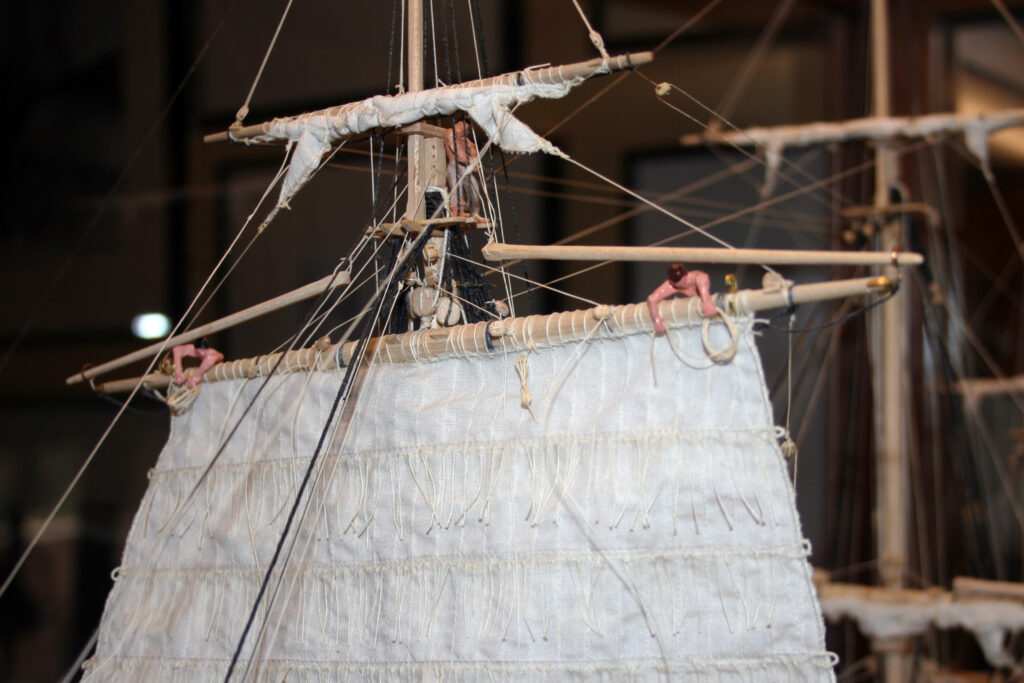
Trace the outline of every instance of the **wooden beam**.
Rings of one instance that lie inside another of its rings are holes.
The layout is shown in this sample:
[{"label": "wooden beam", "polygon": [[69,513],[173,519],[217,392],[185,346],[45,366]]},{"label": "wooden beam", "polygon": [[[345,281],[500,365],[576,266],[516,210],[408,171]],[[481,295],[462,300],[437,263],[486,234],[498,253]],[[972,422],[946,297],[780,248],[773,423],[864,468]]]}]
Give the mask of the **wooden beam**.
[{"label": "wooden beam", "polygon": [[[420,91],[428,93],[432,90],[461,89],[505,85],[521,80],[533,83],[560,83],[572,81],[578,78],[588,78],[599,74],[633,68],[653,61],[653,52],[640,52],[610,57],[607,61],[600,58],[564,65],[522,70],[493,77],[469,81],[450,86]],[[269,121],[245,126],[234,126],[225,131],[204,136],[204,142],[208,143],[261,137],[268,133]],[[379,97],[394,98],[403,96],[384,95]],[[333,107],[321,112],[326,112],[337,107]]]},{"label": "wooden beam", "polygon": [[[380,337],[370,340],[366,357],[373,363],[398,363],[453,357],[500,355],[594,338],[612,337],[654,331],[647,303],[618,306],[603,306],[553,314],[504,319]],[[743,315],[800,304],[882,293],[891,290],[892,282],[884,278],[859,278],[816,283],[714,294],[715,304],[732,315]],[[351,364],[359,342],[330,345],[326,339],[313,347],[279,353],[222,363],[210,369],[203,382],[267,376],[276,367],[279,374],[315,369],[327,372]],[[697,324],[704,320],[696,297],[664,300],[659,307],[667,328]],[[142,377],[99,385],[108,390],[130,391]],[[148,375],[147,386],[158,387],[169,384],[169,376]]]},{"label": "wooden beam", "polygon": [[954,392],[962,394],[969,398],[981,398],[993,395],[1002,395],[1020,393],[1024,393],[1024,375],[1016,375],[1011,377],[997,378],[967,378],[957,381],[953,386]]},{"label": "wooden beam", "polygon": [[986,580],[960,576],[953,579],[953,594],[957,600],[1009,600],[1017,602],[1024,602],[1024,584],[1020,583],[1002,581]]},{"label": "wooden beam", "polygon": [[347,270],[333,275],[327,276],[317,281],[207,324],[148,346],[126,355],[94,367],[88,368],[67,378],[66,384],[71,385],[92,379],[100,375],[158,354],[176,345],[190,342],[286,307],[292,304],[315,297],[329,290],[349,284],[351,276]]},{"label": "wooden beam", "polygon": [[835,251],[707,248],[602,246],[578,245],[521,245],[498,243],[490,243],[483,248],[483,256],[490,261],[501,261],[517,259],[592,261],[666,262],[787,265],[888,265],[913,266],[923,264],[923,257],[918,253],[897,251],[893,252]]},{"label": "wooden beam", "polygon": [[366,227],[365,234],[377,237],[388,237],[394,235],[402,236],[419,234],[427,226],[438,228],[460,227],[465,230],[472,229],[486,229],[492,226],[491,222],[478,216],[454,216],[431,219],[415,220],[404,219],[394,223],[382,223],[375,226]]}]

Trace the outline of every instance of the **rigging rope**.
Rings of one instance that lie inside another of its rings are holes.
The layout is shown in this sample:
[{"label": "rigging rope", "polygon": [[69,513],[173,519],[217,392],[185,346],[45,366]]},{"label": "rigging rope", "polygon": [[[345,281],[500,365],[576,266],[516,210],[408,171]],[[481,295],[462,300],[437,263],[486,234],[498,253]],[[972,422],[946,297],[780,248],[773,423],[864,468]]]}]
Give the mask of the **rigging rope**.
[{"label": "rigging rope", "polygon": [[271,185],[263,194],[256,206],[210,273],[177,323],[165,339],[162,345],[140,377],[137,383],[76,472],[72,479],[17,561],[0,588],[0,598],[4,594],[70,495],[128,407],[132,400],[143,386],[145,376],[151,372],[166,349],[168,341],[176,335],[193,309],[212,281],[215,275],[227,259],[272,189]]},{"label": "rigging rope", "polygon": [[[361,364],[356,362],[349,364],[334,400],[312,456],[303,477],[272,557],[266,568],[261,584],[230,662],[224,681],[229,681],[239,659],[278,560],[280,556],[314,468],[324,447],[328,433],[340,406],[346,401]],[[405,272],[416,255],[432,234],[432,226],[428,225],[420,234],[409,250],[395,266],[383,285],[367,303],[351,327],[364,326],[357,346],[356,357],[361,358],[371,337],[371,329],[383,306],[387,293],[391,286],[402,279],[398,275]],[[210,467],[223,451],[223,446],[211,462]],[[366,316],[371,308],[376,309],[374,315]],[[231,433],[233,434],[241,422],[241,417]],[[258,392],[253,398],[253,404],[258,396]],[[260,389],[267,385],[265,380]],[[283,354],[277,364],[283,359]]]},{"label": "rigging rope", "polygon": [[572,0],[573,3],[585,26],[588,31],[589,38],[603,59],[608,60],[609,56],[605,48],[603,39],[599,32],[593,28],[578,1],[579,0]]},{"label": "rigging rope", "polygon": [[[702,235],[728,249],[737,249],[732,244],[700,227],[630,189],[580,162],[566,155],[566,159],[580,168],[592,174],[642,202],[671,219],[686,226],[691,230]],[[768,265],[760,264],[767,272],[777,272]]]},{"label": "rigging rope", "polygon": [[[656,93],[663,104],[700,126],[707,132],[717,132],[709,124],[698,119],[684,110],[667,101],[661,93],[667,85],[669,90],[676,90],[702,108],[721,122],[728,128],[738,133],[745,133],[742,129],[736,126],[728,117],[709,107],[688,92],[673,83],[657,83],[641,72],[637,71],[637,75],[656,86]],[[736,151],[760,165],[769,167],[768,161],[745,149],[735,142],[729,141],[726,143]],[[787,159],[784,154],[780,154],[778,161],[792,168],[809,181],[816,179],[806,171],[802,167]],[[851,199],[843,196],[830,188],[823,190],[841,204],[850,205],[856,203]],[[774,173],[791,184],[795,187],[800,187],[799,183],[787,175],[780,169],[775,169]],[[823,199],[815,198],[821,205],[831,208]]]},{"label": "rigging rope", "polygon": [[1002,16],[1021,43],[1024,44],[1024,30],[1002,0],[991,0],[992,4]]},{"label": "rigging rope", "polygon": [[712,0],[696,13],[686,20],[655,47],[652,51],[656,54],[673,42],[677,38],[699,22],[707,14],[723,1],[721,0]]},{"label": "rigging rope", "polygon": [[744,63],[737,77],[723,96],[716,109],[722,113],[720,119],[731,118],[739,98],[748,85],[755,70],[773,41],[778,31],[786,20],[795,4],[794,0],[781,0],[773,13]]},{"label": "rigging rope", "polygon": [[236,114],[235,125],[241,125],[246,117],[249,113],[249,107],[256,88],[262,76],[269,59],[270,55],[276,44],[278,37],[291,8],[294,0],[287,0],[287,3],[266,51],[243,104]]},{"label": "rigging rope", "polygon": [[[621,83],[629,76],[629,72],[618,75],[602,89],[582,104],[574,109],[557,123],[545,132],[544,137],[548,137],[585,109]],[[723,0],[713,0],[684,22],[657,45],[652,51],[656,54],[673,42],[678,37],[698,23]],[[475,4],[476,0],[470,0]]]},{"label": "rigging rope", "polygon": [[[0,375],[2,375],[13,356],[35,324],[37,318],[45,308],[57,287],[87,243],[89,238],[98,226],[112,200],[147,146],[166,119],[172,107],[179,98],[229,17],[240,0],[233,0],[210,35],[160,113],[131,154],[99,205],[95,213],[75,242],[73,247],[47,285],[35,298],[35,305],[0,359]],[[1,597],[5,588],[0,588]]]}]

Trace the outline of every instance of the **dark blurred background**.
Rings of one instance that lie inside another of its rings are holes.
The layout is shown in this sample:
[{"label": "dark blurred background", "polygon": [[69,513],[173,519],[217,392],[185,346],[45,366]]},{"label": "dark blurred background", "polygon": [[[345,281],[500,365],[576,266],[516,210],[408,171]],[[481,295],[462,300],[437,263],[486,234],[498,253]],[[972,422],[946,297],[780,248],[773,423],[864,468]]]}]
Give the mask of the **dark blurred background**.
[{"label": "dark blurred background", "polygon": [[[180,317],[281,162],[281,151],[203,144],[202,135],[227,128],[245,97],[286,2],[211,0],[39,0],[6,5],[1,45],[8,173],[0,213],[0,560],[5,576],[103,432],[118,406],[64,380],[88,362],[101,362],[138,348],[129,321],[143,311]],[[868,107],[867,2],[859,0],[725,0],[642,70],[656,81],[670,81],[740,125],[793,123],[864,116]],[[49,681],[62,676],[96,626],[127,531],[167,431],[168,417],[156,402],[139,400],[121,421],[0,603],[0,681]],[[1024,106],[1024,48],[988,0],[895,0],[891,3],[896,114]],[[872,555],[868,485],[868,433],[851,433],[850,421],[870,392],[850,386],[857,369],[822,370],[825,344],[807,344],[795,414],[813,413],[802,430],[799,499],[817,566],[849,567]],[[394,82],[397,66],[388,72],[392,3],[296,1],[253,100],[249,122],[367,97]],[[1005,373],[1021,372],[1020,275],[1007,229],[983,178],[953,144],[903,163],[909,195],[941,206],[960,260],[965,293],[983,307],[970,321]],[[366,156],[344,152],[259,240],[204,314],[208,320],[321,278],[341,259],[371,214]],[[733,151],[682,150],[677,139],[700,125],[658,101],[649,82],[633,76],[549,134],[552,140],[580,161],[653,196],[703,178],[745,158]],[[595,53],[570,1],[480,0],[477,27],[463,15],[450,35],[465,77],[471,77],[474,29],[490,74],[530,65],[590,59]],[[501,200],[519,226],[522,241],[552,241],[618,215],[633,205],[620,192],[593,192],[594,178],[548,157],[517,159],[507,180],[516,190]],[[595,0],[582,3],[612,52],[652,48],[705,5],[702,0]],[[759,218],[759,246],[839,247],[845,226],[819,194]],[[610,303],[641,299],[663,275],[661,267],[619,267],[595,270],[563,283],[570,290]],[[756,166],[749,173],[672,207],[700,223],[756,201],[764,173]],[[260,353],[281,343],[305,315],[301,306],[213,339],[230,359]],[[993,138],[993,164],[1012,216],[1023,217],[1024,133],[1014,130]],[[606,85],[595,81],[561,102],[537,102],[519,111],[537,131],[545,134]],[[594,234],[595,243],[645,243],[673,233],[678,226],[647,215]],[[863,149],[792,153],[811,177],[821,178],[867,157]],[[730,102],[729,95],[760,35],[782,4],[787,16]],[[785,338],[765,339],[767,375],[781,413],[778,378],[785,365]],[[844,180],[839,191],[870,204],[869,172]],[[831,511],[845,490],[858,490],[866,503],[850,518]],[[540,291],[520,305],[541,313],[569,303]],[[721,228],[723,237],[743,243],[754,219],[748,215]],[[576,267],[530,263],[530,277],[549,280]],[[709,113],[678,96],[671,102],[704,123]],[[864,357],[852,335],[843,343],[848,364]],[[955,544],[934,565],[957,565]],[[742,284],[757,287],[759,274],[749,270]],[[985,296],[1006,267],[995,298]],[[820,391],[811,392],[819,372],[827,375]],[[1020,18],[1024,2],[1008,2]]]}]

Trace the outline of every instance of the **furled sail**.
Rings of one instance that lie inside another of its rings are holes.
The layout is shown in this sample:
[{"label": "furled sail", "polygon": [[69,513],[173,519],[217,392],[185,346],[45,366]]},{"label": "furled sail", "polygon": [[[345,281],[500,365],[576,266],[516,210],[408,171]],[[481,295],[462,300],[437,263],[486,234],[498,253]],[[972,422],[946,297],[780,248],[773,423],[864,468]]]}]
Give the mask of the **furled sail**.
[{"label": "furled sail", "polygon": [[[537,98],[562,98],[574,87],[593,76],[631,67],[651,61],[651,53],[638,53],[555,67],[533,68],[484,79],[396,95],[379,95],[364,100],[290,117],[276,118],[268,122],[229,130],[226,136],[233,140],[252,143],[285,142],[294,145],[287,172],[283,180],[277,206],[286,207],[289,201],[310,178],[333,145],[347,137],[380,128],[391,128],[411,124],[429,117],[447,116],[464,111],[482,128],[490,140],[505,151],[517,153],[543,152],[560,155],[557,148],[515,117],[513,112],[517,106]],[[212,136],[208,139],[223,139],[223,136]]]},{"label": "furled sail", "polygon": [[769,178],[777,171],[782,152],[787,148],[826,144],[857,140],[893,140],[901,138],[922,138],[948,133],[962,133],[967,148],[985,171],[989,172],[988,137],[1002,129],[1024,125],[1024,109],[1018,108],[975,114],[938,113],[918,116],[874,116],[834,122],[816,122],[807,124],[755,127],[732,131],[713,131],[682,136],[681,142],[685,147],[708,143],[721,143],[740,146],[754,146],[765,150]]},{"label": "furled sail", "polygon": [[[273,376],[250,411],[262,377],[207,383],[188,413],[176,419],[130,534],[87,673],[90,680],[223,679],[312,453],[323,434],[328,444],[313,473],[296,533],[285,540],[285,558],[271,576],[271,600],[255,611],[255,629],[242,650],[236,680],[327,680],[349,676],[360,679],[559,680],[574,676],[637,680],[831,680],[833,657],[824,650],[824,630],[786,468],[779,446],[749,317],[740,315],[732,326],[692,324],[670,331],[674,345],[645,333],[588,335],[580,342],[551,346],[526,344],[523,353],[475,353],[456,347],[442,360],[375,363],[364,369],[347,409],[333,422],[327,417],[342,380],[339,370]],[[706,350],[736,347],[730,363],[712,363]],[[242,427],[210,466],[222,440],[237,421]]]}]

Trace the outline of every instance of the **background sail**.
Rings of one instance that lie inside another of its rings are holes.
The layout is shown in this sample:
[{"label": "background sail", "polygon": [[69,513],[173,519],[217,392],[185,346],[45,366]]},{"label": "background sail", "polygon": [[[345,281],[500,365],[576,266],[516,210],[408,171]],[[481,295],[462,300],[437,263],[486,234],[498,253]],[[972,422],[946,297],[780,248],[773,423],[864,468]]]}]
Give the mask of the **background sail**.
[{"label": "background sail", "polygon": [[[560,680],[571,674],[655,680],[665,673],[714,680],[830,680],[832,657],[824,649],[824,629],[786,470],[747,319],[741,322],[736,357],[722,366],[706,360],[699,326],[672,331],[680,356],[661,338],[637,335],[531,351],[525,357],[499,356],[373,366],[366,371],[351,410],[327,427],[330,444],[318,467],[309,505],[271,608],[257,610],[256,625],[266,625],[256,650],[250,636],[242,657],[260,677],[318,680],[323,676]],[[201,679],[222,678],[341,380],[340,372],[274,377],[188,506],[186,497],[261,380],[209,383],[189,413],[176,419],[131,532],[88,671],[93,680],[167,678],[173,672]],[[716,349],[730,343],[723,325],[715,324],[709,341]]]}]

